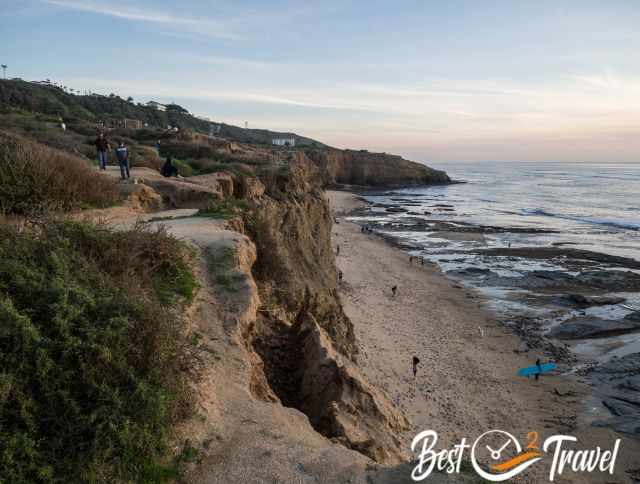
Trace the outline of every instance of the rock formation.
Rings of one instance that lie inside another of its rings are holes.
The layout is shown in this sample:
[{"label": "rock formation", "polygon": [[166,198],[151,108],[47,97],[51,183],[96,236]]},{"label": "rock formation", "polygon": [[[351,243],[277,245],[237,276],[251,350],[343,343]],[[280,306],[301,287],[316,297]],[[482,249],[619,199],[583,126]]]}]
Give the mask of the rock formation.
[{"label": "rock formation", "polygon": [[325,173],[327,183],[333,183],[350,185],[377,186],[422,185],[428,184],[447,183],[451,181],[445,172],[432,169],[422,164],[406,160],[399,156],[382,153],[371,153],[367,151],[361,151],[329,149],[310,151],[307,154]]}]

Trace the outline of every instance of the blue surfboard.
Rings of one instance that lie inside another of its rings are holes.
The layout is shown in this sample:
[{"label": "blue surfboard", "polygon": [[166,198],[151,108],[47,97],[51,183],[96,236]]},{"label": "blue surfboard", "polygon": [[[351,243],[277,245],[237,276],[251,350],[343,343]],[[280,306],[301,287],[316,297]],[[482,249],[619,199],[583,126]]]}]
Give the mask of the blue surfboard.
[{"label": "blue surfboard", "polygon": [[527,377],[533,375],[546,373],[556,369],[557,365],[554,363],[544,363],[539,366],[537,365],[532,366],[520,369],[517,373],[519,376],[523,376]]}]

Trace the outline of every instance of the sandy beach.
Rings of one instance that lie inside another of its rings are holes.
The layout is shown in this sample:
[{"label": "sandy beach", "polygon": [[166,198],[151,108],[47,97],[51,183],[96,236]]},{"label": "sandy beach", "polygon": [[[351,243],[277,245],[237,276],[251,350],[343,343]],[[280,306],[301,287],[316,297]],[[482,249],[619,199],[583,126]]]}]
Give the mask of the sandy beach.
[{"label": "sandy beach", "polygon": [[[492,314],[483,308],[478,295],[448,279],[432,264],[410,263],[408,254],[390,245],[374,234],[361,233],[359,225],[347,221],[344,216],[362,203],[352,193],[333,191],[327,193],[338,222],[333,228],[333,244],[340,247],[337,265],[342,272],[341,295],[346,313],[353,322],[359,346],[358,363],[368,378],[386,391],[411,420],[412,428],[404,436],[407,448],[417,432],[428,429],[436,430],[440,437],[439,448],[456,444],[463,436],[472,441],[482,433],[492,429],[508,431],[524,442],[527,432],[538,431],[541,441],[553,434],[568,434],[578,437],[575,449],[610,448],[619,436],[608,429],[592,427],[581,416],[581,404],[589,394],[589,388],[577,379],[558,375],[545,376],[538,381],[516,376],[517,369],[535,364],[538,355],[534,350],[524,354],[516,352],[522,341],[495,320]],[[636,441],[623,439],[615,475],[566,473],[555,482],[632,482],[630,470],[640,467],[640,447]],[[516,478],[518,482],[542,482],[548,479],[548,465],[540,463]],[[412,373],[412,356],[417,356],[421,362],[415,379]],[[391,287],[398,286],[397,296],[392,298]]]}]

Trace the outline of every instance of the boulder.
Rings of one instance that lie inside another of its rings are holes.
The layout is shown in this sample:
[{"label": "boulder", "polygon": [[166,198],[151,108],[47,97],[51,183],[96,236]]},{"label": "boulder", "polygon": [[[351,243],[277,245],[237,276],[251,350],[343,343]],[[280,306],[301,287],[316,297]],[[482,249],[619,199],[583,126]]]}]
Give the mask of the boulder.
[{"label": "boulder", "polygon": [[228,173],[220,172],[219,172],[189,177],[184,179],[185,182],[193,183],[210,188],[218,192],[220,192],[223,198],[231,198],[234,194],[234,177]]},{"label": "boulder", "polygon": [[636,392],[640,392],[640,375],[637,376],[631,377],[630,377],[626,379],[622,382],[619,384],[619,388],[627,390],[635,391]]},{"label": "boulder", "polygon": [[619,358],[613,358],[608,362],[599,366],[595,371],[598,373],[611,375],[620,374],[624,374],[629,376],[640,375],[640,352],[629,354]]},{"label": "boulder", "polygon": [[627,300],[625,298],[612,296],[587,296],[579,294],[571,294],[564,297],[568,300],[568,301],[580,307],[600,306],[605,305],[614,305],[623,303]]},{"label": "boulder", "polygon": [[603,400],[603,404],[613,415],[618,416],[624,416],[635,415],[640,417],[640,407],[636,405],[614,398],[607,398]]},{"label": "boulder", "polygon": [[598,421],[593,423],[594,426],[603,427],[610,427],[615,431],[624,434],[636,437],[640,437],[640,418],[636,415],[633,415],[620,417],[607,421]]},{"label": "boulder", "polygon": [[599,338],[628,333],[640,330],[640,321],[637,322],[624,320],[608,320],[591,317],[586,317],[582,318],[575,318],[560,324],[549,331],[548,336],[553,338],[569,340],[580,339]]},{"label": "boulder", "polygon": [[385,209],[385,211],[391,213],[403,213],[407,212],[407,210],[403,208],[399,207],[390,207]]}]

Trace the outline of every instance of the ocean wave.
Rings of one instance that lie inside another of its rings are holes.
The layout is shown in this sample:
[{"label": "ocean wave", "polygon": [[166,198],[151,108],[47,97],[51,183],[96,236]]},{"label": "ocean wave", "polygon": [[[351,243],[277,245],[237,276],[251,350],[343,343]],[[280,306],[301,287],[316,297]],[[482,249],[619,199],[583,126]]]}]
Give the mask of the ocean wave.
[{"label": "ocean wave", "polygon": [[547,211],[543,209],[525,209],[520,212],[524,215],[529,216],[543,216],[563,219],[570,220],[593,225],[600,225],[630,230],[640,231],[640,223],[624,221],[585,216],[581,216],[553,213]]}]

